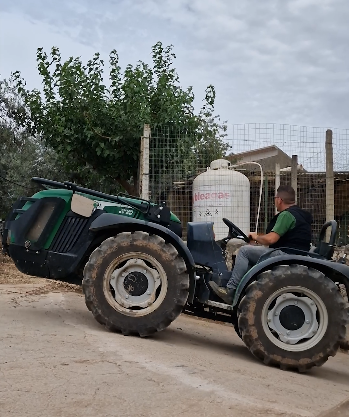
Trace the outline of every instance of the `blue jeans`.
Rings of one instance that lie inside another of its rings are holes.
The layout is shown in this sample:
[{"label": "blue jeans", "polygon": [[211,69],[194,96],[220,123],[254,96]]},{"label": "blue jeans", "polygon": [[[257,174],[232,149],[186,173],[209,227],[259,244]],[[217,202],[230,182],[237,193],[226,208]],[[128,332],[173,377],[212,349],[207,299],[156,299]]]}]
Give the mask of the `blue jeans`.
[{"label": "blue jeans", "polygon": [[[271,252],[275,249],[273,249],[263,246],[245,245],[247,246],[242,246],[239,250],[235,260],[235,265],[232,271],[232,275],[227,284],[227,289],[236,289],[244,275],[256,264],[261,256],[269,252]],[[276,256],[284,254],[281,250],[275,250],[270,256]]]}]

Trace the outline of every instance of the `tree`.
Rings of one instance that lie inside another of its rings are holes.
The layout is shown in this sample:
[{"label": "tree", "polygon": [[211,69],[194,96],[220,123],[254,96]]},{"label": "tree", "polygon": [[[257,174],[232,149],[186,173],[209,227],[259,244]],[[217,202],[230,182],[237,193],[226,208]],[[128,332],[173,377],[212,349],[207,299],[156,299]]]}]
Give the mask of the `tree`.
[{"label": "tree", "polygon": [[226,133],[227,127],[225,122],[220,123],[220,118],[218,115],[214,115],[214,105],[216,96],[214,87],[211,85],[207,87],[204,104],[199,114],[199,123],[197,133],[197,140],[195,146],[195,152],[199,165],[204,166],[209,166],[212,160],[221,158],[225,156],[230,147],[224,140]]},{"label": "tree", "polygon": [[55,152],[43,144],[36,138],[29,135],[27,131],[19,126],[14,119],[20,119],[26,112],[24,105],[20,98],[12,86],[5,81],[0,81],[0,219],[5,218],[15,200],[22,195],[30,195],[39,190],[34,184],[30,182],[31,177],[38,176],[48,177],[58,180],[63,179],[65,174]]},{"label": "tree", "polygon": [[78,173],[80,182],[88,182],[92,173],[113,184],[118,183],[130,194],[137,194],[137,187],[140,141],[144,124],[148,122],[153,128],[165,126],[172,131],[188,132],[185,145],[189,159],[196,158],[201,149],[207,151],[212,148],[224,153],[227,147],[222,140],[221,132],[224,128],[213,115],[215,94],[213,86],[208,87],[204,106],[199,114],[195,115],[193,105],[194,95],[191,87],[184,89],[180,86],[178,75],[173,67],[174,55],[172,46],[165,47],[159,42],[152,47],[152,67],[141,61],[135,66],[128,65],[122,74],[117,53],[114,49],[109,55],[109,87],[105,85],[103,78],[104,63],[97,52],[84,66],[79,58],[70,58],[62,63],[59,49],[54,47],[49,56],[40,48],[37,52],[38,69],[42,78],[43,90],[27,90],[19,72],[14,73],[17,90],[22,96],[27,108],[26,114],[19,114],[16,120],[32,135],[40,137],[46,145],[54,149],[66,167]]}]

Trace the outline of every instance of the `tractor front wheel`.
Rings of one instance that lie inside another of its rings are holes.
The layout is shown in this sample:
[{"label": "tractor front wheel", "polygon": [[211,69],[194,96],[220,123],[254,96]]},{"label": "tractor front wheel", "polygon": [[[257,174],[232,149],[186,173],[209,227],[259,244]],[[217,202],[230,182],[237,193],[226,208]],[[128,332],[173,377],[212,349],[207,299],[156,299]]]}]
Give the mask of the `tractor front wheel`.
[{"label": "tractor front wheel", "polygon": [[121,331],[124,335],[137,334],[141,336],[146,336],[164,329],[180,314],[187,300],[189,287],[189,278],[184,260],[179,255],[174,246],[164,241],[161,237],[143,232],[137,231],[133,233],[121,233],[115,237],[106,239],[91,255],[89,260],[84,269],[83,288],[86,304],[98,322],[106,326],[110,331]]},{"label": "tractor front wheel", "polygon": [[275,365],[283,369],[295,369],[302,372],[316,366],[321,366],[329,357],[335,355],[341,342],[345,337],[345,331],[348,315],[344,300],[335,283],[317,270],[301,265],[282,265],[259,275],[256,282],[250,285],[245,296],[240,303],[239,308],[240,312],[238,326],[245,344],[254,355],[266,364]]}]

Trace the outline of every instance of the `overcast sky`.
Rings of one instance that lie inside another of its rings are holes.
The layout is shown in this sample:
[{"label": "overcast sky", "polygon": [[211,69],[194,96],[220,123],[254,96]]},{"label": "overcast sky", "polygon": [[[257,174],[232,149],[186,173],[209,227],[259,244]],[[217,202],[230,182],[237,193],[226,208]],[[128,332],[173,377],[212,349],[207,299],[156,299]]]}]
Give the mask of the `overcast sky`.
[{"label": "overcast sky", "polygon": [[105,58],[114,47],[119,53],[122,67],[129,63],[134,64],[139,60],[151,63],[151,46],[160,41],[165,45],[173,44],[177,58],[175,64],[183,87],[193,86],[198,108],[204,95],[205,86],[212,83],[217,91],[216,112],[230,124],[252,122],[267,122],[314,126],[349,128],[348,112],[349,104],[349,75],[348,71],[349,51],[349,0],[98,0],[0,0],[0,78],[7,78],[12,71],[20,70],[31,88],[40,87],[40,80],[36,68],[36,48],[43,47],[48,53],[52,46],[58,46],[64,58],[80,55],[85,62],[98,50]]}]

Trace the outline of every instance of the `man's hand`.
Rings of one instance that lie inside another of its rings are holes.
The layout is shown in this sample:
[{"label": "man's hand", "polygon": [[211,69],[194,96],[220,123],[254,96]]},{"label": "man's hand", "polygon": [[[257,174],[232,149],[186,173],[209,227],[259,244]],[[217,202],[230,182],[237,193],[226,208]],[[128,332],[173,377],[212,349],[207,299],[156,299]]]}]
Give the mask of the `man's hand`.
[{"label": "man's hand", "polygon": [[277,233],[273,232],[263,235],[259,235],[255,232],[250,232],[249,235],[251,242],[255,242],[265,246],[268,246],[272,244],[277,242],[280,238],[280,237]]},{"label": "man's hand", "polygon": [[257,241],[257,236],[259,235],[255,232],[249,232],[249,237],[251,241]]}]

